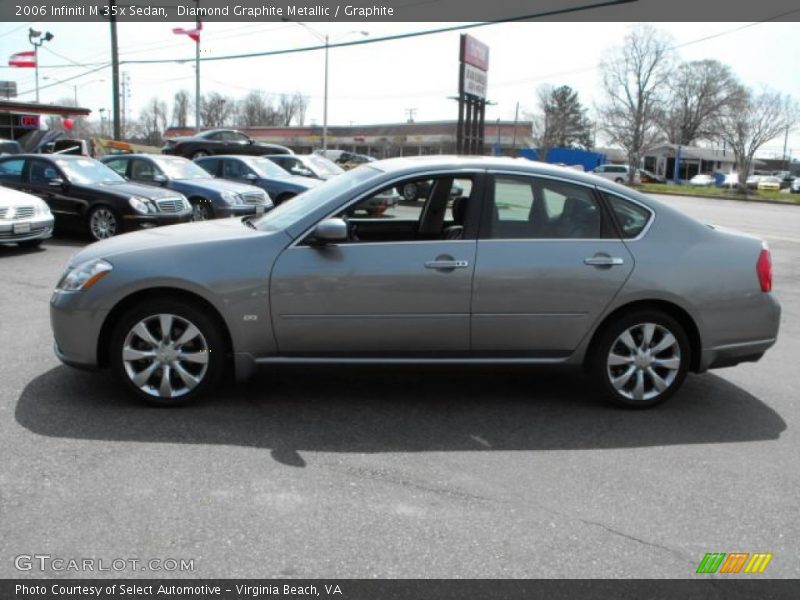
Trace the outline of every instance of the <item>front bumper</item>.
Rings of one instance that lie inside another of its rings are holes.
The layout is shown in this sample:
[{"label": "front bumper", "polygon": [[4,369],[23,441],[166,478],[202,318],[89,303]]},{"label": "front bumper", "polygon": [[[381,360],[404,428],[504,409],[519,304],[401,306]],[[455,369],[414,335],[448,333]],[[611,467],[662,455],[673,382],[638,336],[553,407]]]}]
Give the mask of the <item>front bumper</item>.
[{"label": "front bumper", "polygon": [[219,208],[214,208],[216,215],[223,218],[228,217],[239,217],[264,214],[267,211],[272,207],[269,205],[249,205],[225,205]]},{"label": "front bumper", "polygon": [[125,215],[123,218],[125,231],[133,231],[139,229],[145,229],[159,226],[163,226],[190,222],[192,219],[192,212],[190,210],[183,213],[165,214],[150,214],[146,215],[136,214]]},{"label": "front bumper", "polygon": [[[25,241],[50,238],[53,233],[54,217],[50,216],[30,219],[26,219],[22,221],[6,221],[0,222],[0,243],[13,242],[21,242]],[[27,232],[22,230],[27,228]]]},{"label": "front bumper", "polygon": [[87,296],[84,292],[68,292],[57,290],[52,293],[50,304],[50,320],[55,342],[55,354],[64,364],[83,369],[98,369],[98,361],[97,350],[102,325],[109,311],[94,309],[86,306]]}]

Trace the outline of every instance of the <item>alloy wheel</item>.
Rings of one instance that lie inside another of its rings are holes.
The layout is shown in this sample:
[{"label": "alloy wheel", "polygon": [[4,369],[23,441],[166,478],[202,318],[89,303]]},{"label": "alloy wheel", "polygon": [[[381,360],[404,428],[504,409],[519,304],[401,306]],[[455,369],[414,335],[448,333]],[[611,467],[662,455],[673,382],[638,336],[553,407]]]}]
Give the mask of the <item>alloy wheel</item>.
[{"label": "alloy wheel", "polygon": [[653,400],[666,392],[675,381],[680,371],[682,358],[679,340],[671,331],[662,325],[650,322],[646,322],[633,325],[624,330],[611,345],[606,360],[606,374],[609,381],[618,394],[629,400],[638,401],[648,401]]},{"label": "alloy wheel", "polygon": [[200,385],[207,373],[209,364],[209,346],[204,335],[197,326],[184,317],[172,314],[156,314],[142,319],[129,330],[122,345],[122,361],[125,372],[132,383],[143,393],[156,398],[178,398],[187,394]]},{"label": "alloy wheel", "polygon": [[111,209],[104,207],[99,207],[93,211],[90,217],[89,225],[91,234],[95,239],[100,240],[106,239],[115,235],[117,230],[117,218]]}]

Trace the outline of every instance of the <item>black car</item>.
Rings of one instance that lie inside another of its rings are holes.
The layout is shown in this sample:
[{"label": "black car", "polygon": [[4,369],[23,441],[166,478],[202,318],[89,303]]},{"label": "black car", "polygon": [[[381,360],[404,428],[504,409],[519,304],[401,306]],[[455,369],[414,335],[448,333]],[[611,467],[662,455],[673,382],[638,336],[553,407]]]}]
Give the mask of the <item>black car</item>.
[{"label": "black car", "polygon": [[187,197],[194,210],[194,220],[206,220],[212,218],[262,214],[274,205],[265,191],[255,186],[216,178],[188,159],[181,157],[139,154],[111,155],[100,160],[119,174],[135,182],[150,185],[158,185],[178,192]]},{"label": "black car", "polygon": [[192,159],[213,155],[227,154],[260,156],[268,154],[292,154],[291,150],[283,146],[271,144],[263,144],[255,141],[240,131],[224,129],[213,129],[191,136],[167,139],[161,150],[162,154],[177,155]]},{"label": "black car", "polygon": [[58,226],[71,225],[85,229],[95,239],[100,240],[127,231],[189,221],[192,217],[192,207],[184,196],[176,192],[129,182],[102,163],[88,157],[69,155],[9,155],[0,159],[0,184],[40,197],[48,204]]},{"label": "black car", "polygon": [[225,179],[253,185],[265,190],[273,200],[276,206],[289,199],[319,184],[318,180],[289,174],[270,160],[262,157],[232,156],[221,156],[200,158],[195,163],[212,175]]}]

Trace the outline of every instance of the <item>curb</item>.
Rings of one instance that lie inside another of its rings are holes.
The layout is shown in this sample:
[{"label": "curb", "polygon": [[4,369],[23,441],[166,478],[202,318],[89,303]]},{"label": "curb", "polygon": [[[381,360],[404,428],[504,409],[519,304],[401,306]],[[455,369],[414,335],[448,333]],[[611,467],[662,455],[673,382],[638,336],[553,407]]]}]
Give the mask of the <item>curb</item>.
[{"label": "curb", "polygon": [[697,198],[717,200],[726,200],[740,202],[757,203],[773,205],[787,205],[800,207],[800,203],[792,200],[772,200],[760,198],[745,198],[734,196],[703,195],[664,191],[654,191],[638,189],[634,187],[638,192],[646,194],[679,196],[687,198]]}]

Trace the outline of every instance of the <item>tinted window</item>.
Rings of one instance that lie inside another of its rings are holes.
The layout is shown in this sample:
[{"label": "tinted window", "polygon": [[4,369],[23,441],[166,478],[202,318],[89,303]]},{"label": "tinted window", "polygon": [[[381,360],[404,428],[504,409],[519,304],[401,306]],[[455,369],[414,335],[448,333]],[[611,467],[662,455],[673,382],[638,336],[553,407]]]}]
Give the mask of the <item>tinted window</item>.
[{"label": "tinted window", "polygon": [[214,176],[218,174],[219,159],[205,159],[195,163],[209,173]]},{"label": "tinted window", "polygon": [[634,203],[628,201],[617,196],[605,193],[605,196],[619,226],[623,238],[628,239],[637,237],[644,229],[651,217],[651,213],[646,209]]},{"label": "tinted window", "polygon": [[142,181],[153,181],[157,171],[153,164],[149,161],[138,159],[133,159],[131,166],[131,179]]},{"label": "tinted window", "polygon": [[128,161],[124,159],[116,159],[104,163],[107,164],[106,165],[121,176],[126,176],[127,165]]},{"label": "tinted window", "polygon": [[591,189],[557,181],[502,176],[495,178],[493,216],[489,236],[494,239],[594,239],[602,237],[602,212]]},{"label": "tinted window", "polygon": [[0,180],[12,182],[21,182],[21,175],[24,164],[24,159],[14,159],[0,162]]},{"label": "tinted window", "polygon": [[232,160],[225,160],[223,163],[223,178],[242,178],[252,172],[245,164],[240,161]]},{"label": "tinted window", "polygon": [[57,169],[49,163],[41,160],[31,160],[30,175],[30,182],[33,184],[47,185],[51,180],[59,178],[60,175]]}]

